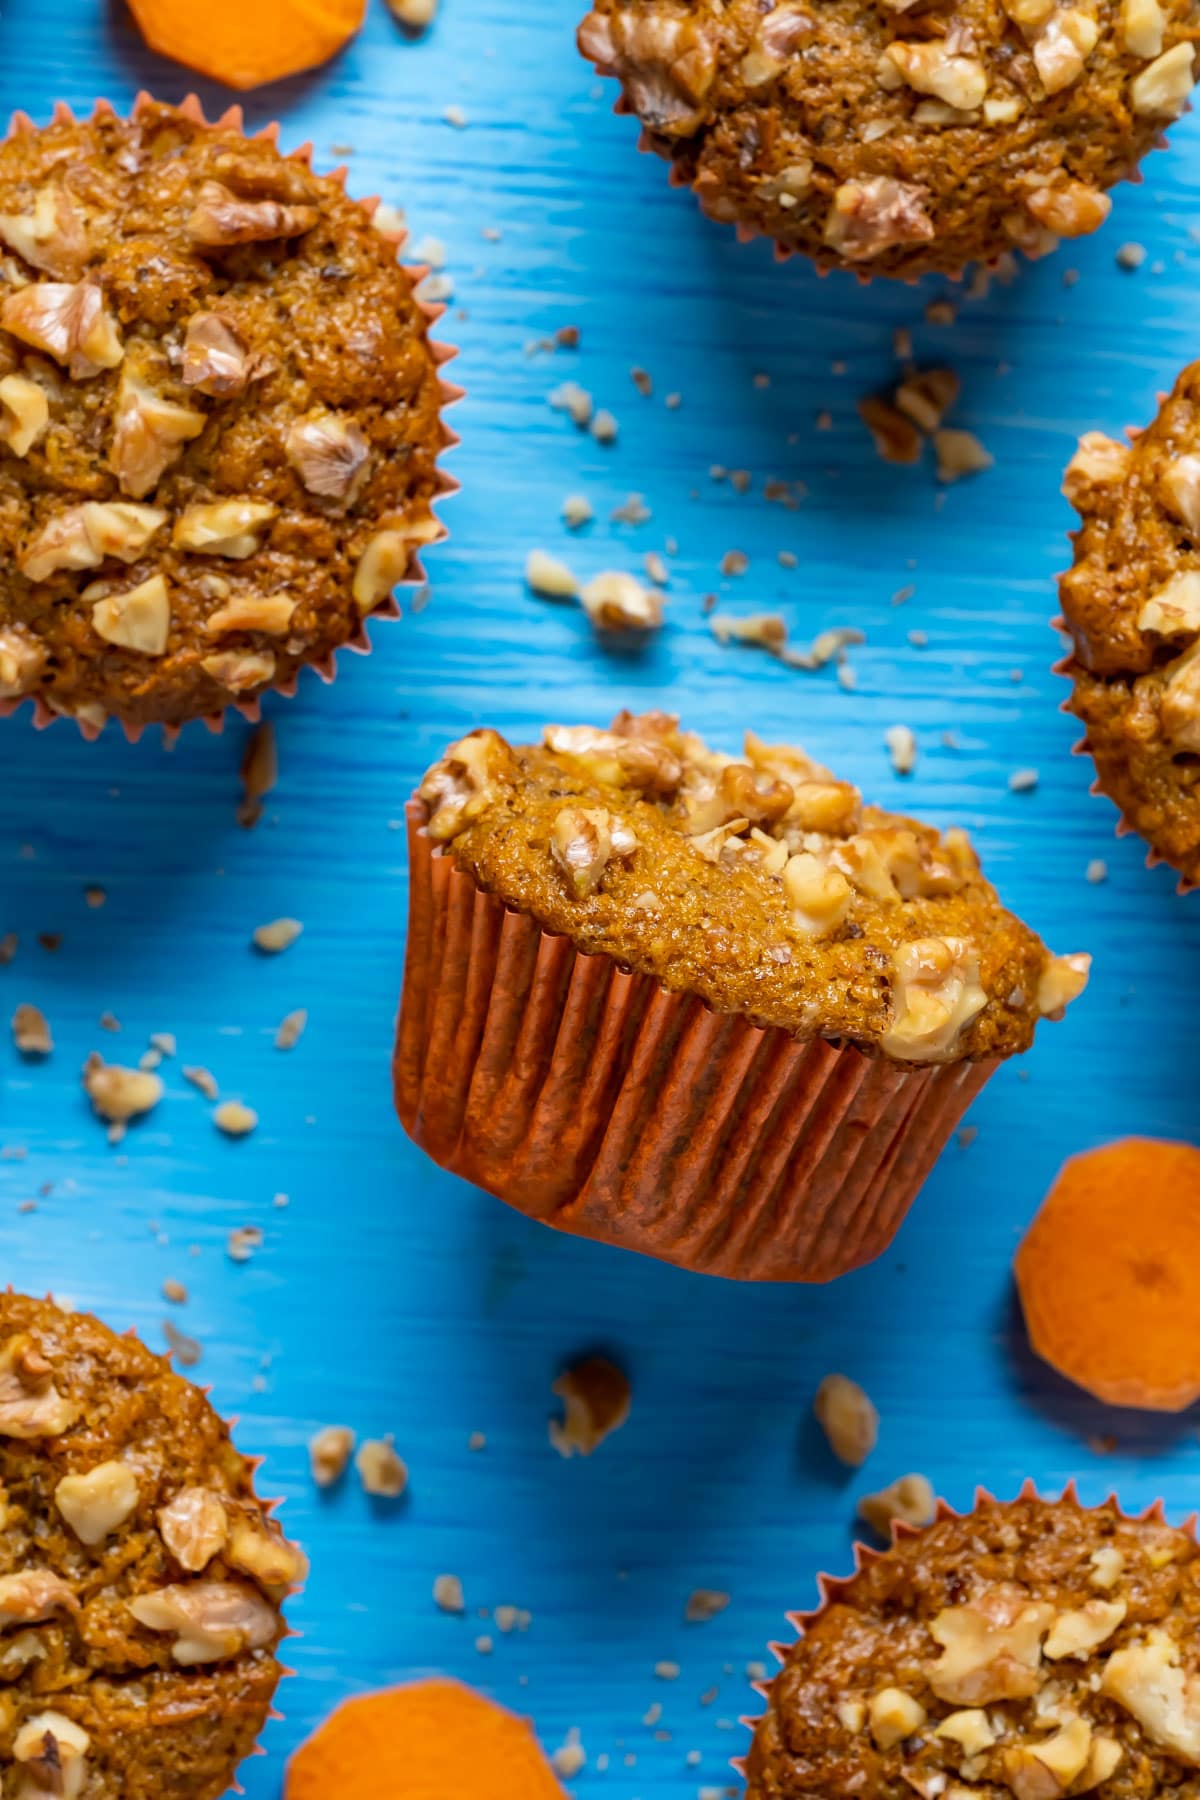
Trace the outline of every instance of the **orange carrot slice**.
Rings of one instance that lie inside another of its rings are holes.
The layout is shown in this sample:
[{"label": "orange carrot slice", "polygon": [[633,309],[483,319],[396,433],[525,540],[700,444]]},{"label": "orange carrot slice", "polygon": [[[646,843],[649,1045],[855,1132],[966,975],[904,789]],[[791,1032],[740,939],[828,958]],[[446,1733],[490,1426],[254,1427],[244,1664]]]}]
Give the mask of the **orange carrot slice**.
[{"label": "orange carrot slice", "polygon": [[368,1796],[386,1796],[388,1800],[565,1800],[565,1796],[527,1723],[463,1685],[447,1680],[432,1680],[365,1695],[342,1704],[291,1758],[286,1777],[285,1800],[364,1800]]},{"label": "orange carrot slice", "polygon": [[250,89],[319,66],[337,54],[362,27],[367,0],[209,0],[206,5],[193,0],[130,0],[131,10],[145,40],[153,50],[233,88]]},{"label": "orange carrot slice", "polygon": [[1014,1271],[1032,1347],[1056,1371],[1104,1402],[1151,1411],[1179,1412],[1200,1398],[1200,1151],[1184,1143],[1127,1138],[1066,1162],[1018,1251]]}]

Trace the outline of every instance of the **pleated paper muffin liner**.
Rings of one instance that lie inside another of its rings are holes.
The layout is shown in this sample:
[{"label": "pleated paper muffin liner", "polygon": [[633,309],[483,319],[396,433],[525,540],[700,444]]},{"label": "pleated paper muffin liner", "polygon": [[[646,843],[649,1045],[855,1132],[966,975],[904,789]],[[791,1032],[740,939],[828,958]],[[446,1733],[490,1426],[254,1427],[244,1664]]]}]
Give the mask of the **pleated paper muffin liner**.
[{"label": "pleated paper muffin liner", "polygon": [[[731,226],[739,243],[745,244],[767,236],[772,243],[775,261],[782,263],[804,255],[823,278],[836,269],[853,275],[860,285],[869,285],[873,280],[897,281],[911,287],[935,274],[954,282],[961,282],[970,268],[996,269],[1005,254],[1023,255],[1028,260],[1039,260],[1043,252],[1023,251],[1016,242],[992,258],[972,258],[959,269],[896,277],[878,275],[835,256],[823,257],[783,243],[745,220],[728,221],[720,218],[705,206],[698,181],[689,176],[676,160],[663,151],[650,128],[642,126],[637,143],[638,152],[669,162],[668,186],[693,190],[702,212],[715,223]],[[1140,185],[1144,178],[1139,158],[1111,186]],[[612,67],[582,54],[599,78],[621,80]],[[621,89],[612,109],[617,116],[638,116]],[[1165,129],[1155,139],[1145,154],[1169,148]],[[1183,117],[1193,109],[1189,101],[1178,116]],[[1062,240],[1056,240],[1053,249],[1060,247]]]},{"label": "pleated paper muffin liner", "polygon": [[[233,699],[218,712],[176,724],[161,724],[164,741],[171,745],[187,723],[202,722],[210,732],[221,733],[227,712],[233,712],[255,724],[261,717],[261,701],[269,691],[291,698],[297,690],[300,668],[248,700]],[[398,620],[402,614],[394,594],[360,621],[355,631],[335,652],[303,665],[327,685],[335,680],[337,657],[342,651],[364,655],[372,649],[367,620]],[[108,722],[59,713],[39,695],[0,699],[0,718],[9,717],[27,704],[32,705],[34,729],[44,730],[61,718],[72,718],[86,741],[97,739]],[[244,109],[235,104],[210,122],[197,95],[190,93],[176,109],[181,116],[196,124],[244,133]],[[414,549],[399,588],[418,588],[428,579],[418,550]],[[12,114],[5,139],[38,130],[35,121],[22,110]],[[427,340],[435,364],[441,368],[458,354],[456,347],[431,338]],[[441,413],[464,397],[465,390],[440,376]],[[457,492],[461,484],[439,469],[434,503]],[[413,301],[432,328],[447,310],[445,305],[418,300]],[[444,416],[439,419],[440,454],[457,446],[461,438],[445,424]],[[57,102],[52,112],[52,124],[76,124],[76,115],[65,102]],[[130,116],[134,120],[146,109],[160,103],[144,89],[136,97]],[[286,154],[286,160],[296,160],[311,168],[314,146],[309,142]],[[136,742],[151,725],[119,720],[129,742]],[[249,137],[279,143],[280,122],[271,122]],[[111,102],[102,98],[95,103],[92,119],[121,116]],[[378,234],[400,254],[408,233],[402,229]],[[427,266],[404,264],[404,271],[415,287],[428,272]],[[382,200],[377,195],[356,202],[373,220]],[[343,165],[331,171],[328,177],[344,190],[349,169]],[[442,521],[434,544],[444,543],[450,534]]]},{"label": "pleated paper muffin liner", "polygon": [[[1165,1503],[1160,1497],[1139,1513],[1127,1513],[1114,1492],[1093,1507],[1085,1507],[1078,1497],[1076,1480],[1069,1481],[1059,1496],[1043,1496],[1032,1479],[1027,1479],[1012,1502],[1000,1502],[986,1487],[976,1487],[971,1507],[957,1510],[939,1497],[931,1525],[955,1518],[968,1518],[982,1506],[1014,1506],[1036,1500],[1063,1506],[1080,1513],[1111,1511],[1128,1523],[1166,1523]],[[791,1643],[771,1642],[767,1650],[782,1668],[796,1644],[831,1605],[839,1603],[862,1570],[889,1553],[857,1541],[852,1547],[853,1569],[848,1576],[817,1575],[818,1604],[812,1609],[788,1612],[783,1616],[795,1635]],[[930,1526],[917,1527],[895,1519],[891,1526],[890,1549],[905,1540],[923,1535]],[[752,1690],[765,1701],[769,1695],[774,1677],[752,1681]],[[1178,1528],[1197,1541],[1197,1519],[1195,1513],[1184,1520]],[[755,1733],[765,1714],[740,1716],[739,1723]],[[747,1774],[747,1756],[733,1758],[732,1765],[744,1781]]]},{"label": "pleated paper muffin liner", "polygon": [[426,808],[416,799],[407,808],[410,861],[409,936],[393,1069],[397,1111],[408,1133],[436,1162],[545,1224],[710,1274],[755,1281],[824,1282],[870,1261],[885,1251],[962,1114],[997,1066],[995,1060],[912,1068],[818,1040],[800,1044],[783,1030],[710,1009],[697,997],[667,992],[652,977],[623,970],[611,957],[586,954],[481,889],[424,831]]}]

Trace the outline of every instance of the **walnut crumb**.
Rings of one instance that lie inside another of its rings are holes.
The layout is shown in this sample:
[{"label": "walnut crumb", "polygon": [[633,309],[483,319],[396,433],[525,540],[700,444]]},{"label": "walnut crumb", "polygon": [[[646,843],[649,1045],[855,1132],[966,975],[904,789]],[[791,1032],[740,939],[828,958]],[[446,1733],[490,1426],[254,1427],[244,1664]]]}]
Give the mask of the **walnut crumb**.
[{"label": "walnut crumb", "polygon": [[289,948],[302,934],[303,924],[294,918],[282,917],[257,927],[254,931],[252,940],[255,948],[266,954],[278,954]]},{"label": "walnut crumb", "polygon": [[862,1465],[875,1447],[878,1433],[879,1417],[874,1405],[860,1386],[842,1374],[831,1374],[823,1379],[814,1398],[814,1412],[834,1455],[847,1466],[857,1467]]},{"label": "walnut crumb", "polygon": [[631,1408],[631,1389],[625,1374],[606,1358],[593,1355],[566,1369],[553,1384],[552,1392],[564,1401],[564,1418],[549,1421],[549,1434],[552,1445],[564,1459],[576,1454],[586,1456],[592,1454],[604,1440],[626,1422]]},{"label": "walnut crumb", "polygon": [[235,1137],[241,1137],[252,1133],[258,1124],[258,1114],[239,1100],[228,1100],[217,1106],[212,1114],[213,1122],[224,1135]]},{"label": "walnut crumb", "polygon": [[53,1042],[50,1028],[44,1014],[35,1005],[24,1003],[17,1006],[12,1017],[12,1033],[15,1046],[23,1056],[47,1056],[53,1051]]},{"label": "walnut crumb", "polygon": [[897,1521],[915,1528],[924,1527],[932,1522],[936,1511],[936,1498],[931,1483],[924,1475],[909,1474],[901,1477],[882,1490],[860,1497],[857,1508],[857,1516],[885,1541],[889,1539],[893,1522]]},{"label": "walnut crumb", "polygon": [[462,1614],[465,1610],[465,1603],[462,1580],[457,1576],[452,1574],[443,1574],[436,1577],[433,1586],[433,1598],[436,1606],[443,1612],[454,1614]]},{"label": "walnut crumb", "polygon": [[408,1484],[408,1472],[406,1466],[396,1452],[391,1437],[378,1440],[367,1440],[362,1446],[356,1458],[356,1465],[363,1488],[370,1496],[392,1499],[402,1496]]},{"label": "walnut crumb", "polygon": [[311,1439],[308,1446],[311,1472],[317,1485],[323,1488],[333,1486],[345,1472],[355,1445],[355,1434],[349,1427],[335,1425],[322,1428]]}]

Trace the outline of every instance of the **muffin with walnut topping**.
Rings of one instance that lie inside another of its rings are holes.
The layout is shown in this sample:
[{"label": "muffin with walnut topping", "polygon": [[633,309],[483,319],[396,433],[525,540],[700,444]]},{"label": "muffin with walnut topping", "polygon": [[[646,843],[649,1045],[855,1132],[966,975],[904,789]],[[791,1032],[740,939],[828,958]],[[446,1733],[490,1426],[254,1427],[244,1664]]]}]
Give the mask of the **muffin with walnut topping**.
[{"label": "muffin with walnut topping", "polygon": [[826,1280],[885,1249],[946,1139],[998,1060],[1028,1048],[1039,1017],[1057,1017],[1086,984],[1088,957],[1056,958],[999,903],[962,831],[939,832],[872,807],[798,748],[767,746],[749,732],[741,758],[713,751],[669,715],[621,713],[611,728],[548,726],[541,746],[513,747],[490,729],[464,737],[426,774],[410,812],[410,931],[395,1069],[397,1106],[407,1130],[436,1160],[545,1222],[708,1271],[751,1279]]},{"label": "muffin with walnut topping", "polygon": [[884,1555],[864,1557],[852,1578],[822,1582],[822,1604],[814,1614],[791,1616],[800,1640],[784,1651],[747,1762],[747,1800],[808,1800],[815,1794],[857,1794],[926,1800],[1050,1800],[1091,1793],[1099,1800],[1142,1800],[1195,1793],[1200,1767],[1200,1557],[1192,1531],[1169,1528],[1160,1509],[1128,1519],[1111,1503],[1083,1510],[1070,1489],[1059,1501],[1044,1501],[1029,1488],[1012,1504],[985,1497],[964,1517],[942,1507],[934,1525],[900,1537]]},{"label": "muffin with walnut topping", "polygon": [[419,549],[443,534],[431,506],[445,486],[435,464],[445,443],[439,359],[395,245],[336,181],[279,152],[272,135],[246,139],[233,118],[208,126],[194,102],[178,110],[145,101],[128,121],[104,107],[85,123],[61,113],[46,129],[20,125],[0,147],[0,542],[9,573],[0,602],[0,707],[35,701],[42,719],[66,713],[92,734],[111,716],[131,731],[249,707],[269,687],[289,689],[306,663],[328,672],[338,647],[366,643],[364,623],[418,567]]},{"label": "muffin with walnut topping", "polygon": [[1082,747],[1095,759],[1098,788],[1118,805],[1124,826],[1138,831],[1151,847],[1151,862],[1164,861],[1179,872],[1184,889],[1200,885],[1200,362],[1184,369],[1152,424],[1128,445],[1094,432],[1085,435],[1065,474],[1064,492],[1083,520],[1074,538],[1074,566],[1059,580],[1063,619],[1074,648],[1061,670],[1074,682],[1068,707],[1086,726]]},{"label": "muffin with walnut topping", "polygon": [[279,1604],[307,1566],[254,1495],[252,1464],[238,1452],[204,1395],[131,1336],[119,1337],[96,1319],[0,1291],[0,1766],[4,1795],[91,1800],[219,1800],[258,1738],[282,1672],[275,1653],[285,1630]]},{"label": "muffin with walnut topping", "polygon": [[1193,82],[1193,48],[1200,24],[1190,0],[916,0],[595,0],[577,35],[581,51],[601,72],[621,80],[623,107],[643,123],[643,145],[671,160],[675,182],[691,187],[710,216],[774,239],[781,253],[805,252],[821,266],[910,279],[932,271],[953,273],[1017,247],[1032,255],[1099,227],[1111,209],[1106,190],[1128,175],[1186,104]]}]

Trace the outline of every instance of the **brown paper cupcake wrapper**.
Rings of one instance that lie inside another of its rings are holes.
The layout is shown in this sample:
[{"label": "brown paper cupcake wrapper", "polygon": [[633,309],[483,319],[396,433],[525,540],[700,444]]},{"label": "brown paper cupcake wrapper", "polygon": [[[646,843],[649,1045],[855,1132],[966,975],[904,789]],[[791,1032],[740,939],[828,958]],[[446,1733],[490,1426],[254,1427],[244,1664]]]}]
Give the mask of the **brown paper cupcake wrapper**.
[{"label": "brown paper cupcake wrapper", "polygon": [[994,1061],[913,1069],[819,1041],[799,1044],[784,1031],[710,1009],[697,997],[666,992],[652,977],[623,971],[610,957],[585,954],[483,891],[424,833],[425,807],[409,804],[410,908],[406,968],[393,1068],[397,1111],[408,1133],[436,1162],[549,1226],[655,1256],[697,1271],[748,1280],[825,1282],[883,1253],[964,1111],[994,1070]]},{"label": "brown paper cupcake wrapper", "polygon": [[[835,270],[852,273],[860,285],[868,285],[877,278],[871,271],[851,265],[837,258],[825,258],[815,254],[810,259],[818,274],[823,278]],[[717,224],[727,224],[704,208],[701,188],[671,159],[667,183],[672,187],[691,189],[696,195],[702,211]],[[1001,258],[997,256],[989,261],[978,257],[957,271],[946,271],[942,278],[961,283],[969,267],[997,268]],[[746,244],[767,235],[746,221],[735,221],[733,227],[738,243]],[[651,131],[643,126],[639,134],[637,148],[640,153],[663,157]],[[805,253],[772,239],[776,262],[785,262]],[[1139,161],[1112,185],[1120,185],[1123,181],[1138,186],[1145,179]],[[636,116],[635,110],[621,90],[612,111],[619,116]],[[620,79],[613,68],[585,57],[598,76],[604,79]],[[1040,260],[1040,253],[1029,253],[1015,243],[1009,247],[1012,254],[1022,255],[1028,260]],[[1168,140],[1165,129],[1152,144],[1151,151],[1168,149]],[[906,285],[915,286],[924,276],[899,277]],[[1181,117],[1193,109],[1190,101],[1185,104]]]},{"label": "brown paper cupcake wrapper", "polygon": [[[785,1663],[795,1643],[825,1611],[842,1598],[857,1574],[888,1553],[857,1541],[852,1547],[853,1569],[850,1575],[838,1577],[823,1573],[817,1575],[818,1604],[810,1609],[785,1613],[785,1619],[795,1634],[792,1643],[772,1642],[767,1648],[780,1667]],[[1114,1492],[1092,1509],[1080,1503],[1075,1480],[1069,1481],[1059,1496],[1042,1496],[1032,1478],[1025,1480],[1013,1503],[1050,1498],[1079,1512],[1112,1510],[1128,1521],[1166,1523],[1165,1502],[1159,1497],[1139,1514],[1128,1514]],[[939,1497],[932,1524],[951,1518],[968,1517],[982,1505],[997,1505],[996,1497],[982,1486],[976,1488],[972,1506],[957,1510]],[[896,1519],[891,1525],[891,1545],[919,1535],[930,1527],[914,1527]],[[771,1678],[752,1681],[751,1688],[765,1701],[770,1694]],[[738,1722],[753,1733],[764,1715],[742,1715]],[[1196,1516],[1186,1518],[1179,1527],[1196,1540]],[[746,1756],[732,1758],[732,1766],[743,1779],[746,1775]]]},{"label": "brown paper cupcake wrapper", "polygon": [[[233,711],[252,723],[260,719],[262,698],[270,691],[292,698],[298,686],[299,669],[247,701],[232,699],[224,709],[199,720],[212,733],[222,732],[226,713]],[[368,654],[372,647],[365,617],[339,650],[306,665],[326,685],[335,679],[338,653]],[[0,718],[11,716],[27,704],[33,707],[32,723],[36,730],[44,730],[64,717],[38,696],[0,699]],[[419,587],[427,578],[419,553],[414,551],[400,586],[405,589]],[[244,110],[236,104],[210,122],[215,127],[244,132]],[[179,113],[198,124],[210,124],[198,96],[191,94],[179,105]],[[37,130],[34,120],[22,110],[12,113],[5,139]],[[466,390],[441,378],[439,382],[443,412],[464,397]],[[396,620],[402,615],[394,595],[367,615],[370,620]],[[457,348],[429,338],[429,347],[438,368],[457,356]],[[460,483],[439,470],[435,502],[458,492]],[[100,736],[106,723],[74,718],[82,737],[91,742]],[[445,313],[446,306],[417,300],[417,306],[432,327]],[[461,440],[441,418],[440,445],[442,453],[455,447]],[[58,101],[53,109],[52,123],[75,123],[75,116],[70,106]],[[309,142],[286,154],[289,159],[312,165],[313,145]],[[136,742],[150,726],[120,721],[128,741]],[[143,89],[135,98],[131,118],[155,103],[153,96]],[[92,118],[119,116],[107,99],[99,99],[93,109]],[[251,136],[277,142],[282,128],[274,121]],[[185,726],[164,724],[161,728],[165,743],[172,744]],[[403,231],[380,233],[400,251],[408,233]],[[404,265],[415,286],[428,271],[424,265]],[[357,202],[373,218],[381,202],[377,195]],[[331,171],[330,178],[344,188],[349,169],[343,166]],[[445,543],[450,533],[441,521],[435,544]]]}]

